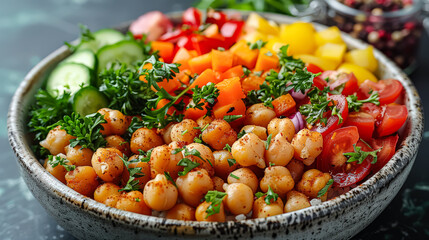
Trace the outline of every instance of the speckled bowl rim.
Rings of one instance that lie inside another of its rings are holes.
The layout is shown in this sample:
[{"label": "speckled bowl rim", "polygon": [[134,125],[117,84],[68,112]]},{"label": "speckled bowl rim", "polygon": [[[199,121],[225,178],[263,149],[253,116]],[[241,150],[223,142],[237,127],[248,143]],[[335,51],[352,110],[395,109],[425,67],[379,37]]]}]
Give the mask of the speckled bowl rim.
[{"label": "speckled bowl rim", "polygon": [[[64,45],[45,58],[30,71],[18,88],[12,99],[8,115],[8,135],[10,143],[18,159],[18,163],[33,176],[43,176],[36,179],[46,189],[53,189],[52,194],[62,199],[64,203],[71,204],[96,216],[102,216],[113,221],[148,231],[155,231],[170,234],[181,229],[186,234],[208,235],[213,234],[213,230],[223,231],[229,229],[223,234],[230,234],[240,233],[244,228],[252,232],[269,231],[280,229],[285,229],[292,226],[316,220],[332,213],[338,212],[364,200],[392,181],[412,160],[417,153],[422,137],[424,124],[422,104],[417,91],[410,79],[390,60],[376,49],[374,53],[379,62],[383,62],[394,75],[401,76],[400,80],[404,87],[406,95],[406,102],[409,112],[408,120],[409,128],[409,133],[402,143],[399,149],[388,163],[377,173],[357,187],[348,192],[322,204],[297,211],[261,219],[249,219],[235,222],[231,221],[222,223],[173,220],[138,214],[109,207],[92,199],[86,197],[72,190],[63,184],[45,170],[26,143],[26,126],[25,122],[27,110],[23,106],[25,96],[30,93],[34,85],[39,86],[40,76],[37,77],[40,72],[46,71],[52,63],[67,56],[70,51]],[[277,22],[290,23],[298,20],[293,18],[277,14],[267,13],[259,13],[265,17]],[[362,48],[368,45],[342,32],[343,38],[349,48]],[[180,15],[180,11],[169,14],[170,17],[175,18]],[[318,24],[314,24],[317,30],[325,28],[325,26]],[[234,13],[247,14],[246,12],[234,11],[226,11],[230,14]]]}]

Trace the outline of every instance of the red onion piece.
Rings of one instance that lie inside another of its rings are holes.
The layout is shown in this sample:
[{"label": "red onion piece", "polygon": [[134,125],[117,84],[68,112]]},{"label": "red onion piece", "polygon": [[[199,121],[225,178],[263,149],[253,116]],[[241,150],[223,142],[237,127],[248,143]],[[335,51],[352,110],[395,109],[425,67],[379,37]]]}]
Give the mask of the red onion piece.
[{"label": "red onion piece", "polygon": [[295,128],[295,132],[297,132],[304,128],[305,126],[304,119],[303,119],[301,114],[298,110],[297,112],[289,116],[288,118],[290,118],[293,123]]},{"label": "red onion piece", "polygon": [[306,90],[304,94],[300,91],[296,92],[292,89],[290,92],[291,96],[295,99],[293,100],[299,101],[303,100],[306,96],[308,92],[308,90]]}]

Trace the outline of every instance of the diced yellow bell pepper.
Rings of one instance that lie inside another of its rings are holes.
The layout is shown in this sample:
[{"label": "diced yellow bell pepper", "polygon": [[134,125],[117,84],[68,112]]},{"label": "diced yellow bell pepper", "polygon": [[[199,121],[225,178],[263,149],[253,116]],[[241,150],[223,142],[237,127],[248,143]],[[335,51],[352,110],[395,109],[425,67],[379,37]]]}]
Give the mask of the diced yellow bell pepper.
[{"label": "diced yellow bell pepper", "polygon": [[279,33],[279,28],[275,24],[268,21],[259,15],[255,13],[251,13],[248,18],[246,22],[246,28],[253,28],[257,30],[262,33],[272,35],[278,35]]},{"label": "diced yellow bell pepper", "polygon": [[266,41],[267,35],[264,34],[260,32],[255,30],[256,31],[251,31],[242,36],[241,35],[241,39],[246,41],[247,42],[255,43],[255,42],[259,40]]},{"label": "diced yellow bell pepper", "polygon": [[326,58],[334,61],[338,63],[339,64],[343,62],[343,58],[347,48],[345,44],[344,44],[327,43],[317,48],[315,55],[318,57]]},{"label": "diced yellow bell pepper", "polygon": [[320,31],[315,34],[315,40],[318,46],[321,46],[327,43],[343,43],[344,45],[344,42],[341,37],[341,33],[339,29],[335,26],[325,29]]},{"label": "diced yellow bell pepper", "polygon": [[310,23],[300,22],[296,22],[289,25],[281,25],[280,30],[280,36],[281,40],[290,45],[289,47],[291,54],[295,55],[302,54],[313,54],[316,49],[316,44],[314,34],[315,36],[315,31],[313,25]]},{"label": "diced yellow bell pepper", "polygon": [[338,64],[338,63],[329,59],[319,57],[311,55],[304,54],[302,55],[295,55],[294,57],[302,60],[306,63],[311,63],[316,65],[321,68],[325,71],[331,70],[335,70],[337,68]]},{"label": "diced yellow bell pepper", "polygon": [[347,53],[345,57],[346,62],[355,64],[367,69],[368,70],[372,72],[376,71],[378,67],[378,62],[374,55],[372,46],[370,46],[364,49],[358,49],[352,50]]},{"label": "diced yellow bell pepper", "polygon": [[354,64],[348,63],[343,63],[338,69],[338,71],[349,73],[353,73],[356,77],[358,81],[358,84],[360,84],[364,82],[365,80],[369,80],[375,82],[379,81],[378,80],[371,72],[364,68],[360,66]]},{"label": "diced yellow bell pepper", "polygon": [[278,53],[281,47],[287,44],[278,37],[273,37],[268,40],[266,45],[264,46],[268,49],[271,50],[275,53]]}]

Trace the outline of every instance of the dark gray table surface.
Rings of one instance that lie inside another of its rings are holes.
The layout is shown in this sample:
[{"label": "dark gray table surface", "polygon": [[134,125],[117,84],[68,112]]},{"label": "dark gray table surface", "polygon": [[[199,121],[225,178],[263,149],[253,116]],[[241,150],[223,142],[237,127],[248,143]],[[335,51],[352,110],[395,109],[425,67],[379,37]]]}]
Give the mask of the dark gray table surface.
[{"label": "dark gray table surface", "polygon": [[[78,23],[84,23],[94,30],[112,26],[122,22],[132,20],[148,11],[161,9],[166,12],[186,9],[194,0],[169,1],[165,0],[127,0],[121,1],[103,0],[0,0],[0,81],[1,85],[0,90],[0,201],[0,239],[74,239],[71,235],[66,232],[51,218],[34,198],[20,177],[14,155],[7,139],[6,119],[11,96],[28,71],[45,56],[62,45],[64,41],[71,41],[78,36]],[[405,185],[386,210],[372,223],[355,238],[360,239],[429,239],[429,131],[422,143],[416,162]],[[419,68],[410,76],[416,85],[423,100],[424,106],[429,106],[429,78],[429,38],[424,33],[419,54]]]}]

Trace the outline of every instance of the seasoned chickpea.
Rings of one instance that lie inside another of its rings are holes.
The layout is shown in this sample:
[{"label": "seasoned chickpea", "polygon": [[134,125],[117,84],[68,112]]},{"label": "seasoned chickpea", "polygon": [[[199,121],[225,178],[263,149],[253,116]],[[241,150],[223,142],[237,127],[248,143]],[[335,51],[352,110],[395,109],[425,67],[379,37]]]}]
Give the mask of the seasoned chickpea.
[{"label": "seasoned chickpea", "polygon": [[295,134],[295,128],[293,122],[288,118],[279,119],[281,118],[276,118],[272,120],[271,120],[269,124],[268,125],[268,134],[271,134],[273,138],[274,137],[279,133],[283,133],[283,134],[289,142],[293,139],[293,137]]},{"label": "seasoned chickpea", "polygon": [[248,168],[241,168],[232,172],[229,175],[227,179],[228,184],[237,183],[241,183],[245,184],[251,188],[254,194],[257,191],[259,183],[257,176],[255,175],[253,171]]},{"label": "seasoned chickpea", "polygon": [[[135,175],[135,180],[139,181],[138,182],[139,188],[140,189],[142,190],[148,181],[151,180],[151,173],[150,166],[148,162],[144,162],[140,161],[138,162],[130,163],[128,166],[129,169],[136,168],[138,167],[141,168],[141,175],[143,176],[137,177]],[[129,173],[127,168],[124,168],[122,176],[122,182],[125,186],[128,181],[129,179]],[[132,155],[128,160],[128,161],[132,161],[140,157],[138,156],[140,155]]]},{"label": "seasoned chickpea", "polygon": [[171,140],[174,141],[182,141],[186,143],[187,144],[193,143],[195,137],[198,137],[201,132],[198,128],[198,124],[194,121],[190,119],[185,119],[179,123],[173,125],[171,132]]},{"label": "seasoned chickpea", "polygon": [[213,154],[210,148],[205,145],[198,143],[193,143],[186,146],[186,149],[190,152],[194,150],[198,151],[200,154],[201,158],[193,155],[191,155],[185,156],[191,160],[200,164],[199,168],[205,169],[209,174],[211,176],[215,175],[214,174],[214,167],[213,169],[214,158]]},{"label": "seasoned chickpea", "polygon": [[226,206],[232,214],[236,215],[243,214],[247,214],[252,210],[253,204],[253,192],[251,188],[245,184],[241,183],[231,183],[233,184],[229,184],[224,191],[228,194],[227,195],[224,200],[224,202]]},{"label": "seasoned chickpea", "polygon": [[223,179],[226,179],[230,172],[231,172],[238,168],[239,165],[235,162],[235,160],[230,152],[226,150],[220,150],[222,151],[217,151],[213,152],[214,160],[213,164],[215,170],[215,174]]},{"label": "seasoned chickpea", "polygon": [[78,145],[74,147],[69,146],[68,144],[65,148],[66,156],[67,160],[69,160],[71,164],[71,165],[80,166],[91,166],[91,162],[92,156],[94,152],[91,149],[87,148],[82,148],[82,147]]},{"label": "seasoned chickpea", "polygon": [[221,150],[228,144],[231,146],[237,138],[237,133],[233,130],[229,124],[229,123],[222,119],[216,119],[203,131],[202,136],[202,140],[208,144],[214,149],[217,150]]},{"label": "seasoned chickpea", "polygon": [[119,191],[121,188],[115,184],[111,183],[105,183],[100,185],[96,188],[96,189],[94,193],[94,200],[98,201],[98,202],[106,204],[106,205],[114,208],[121,195],[121,191],[120,193]]},{"label": "seasoned chickpea", "polygon": [[245,125],[255,125],[267,128],[268,125],[270,121],[276,117],[276,114],[272,108],[266,107],[263,103],[259,103],[253,105],[246,110],[246,116],[244,121]]},{"label": "seasoned chickpea", "polygon": [[286,196],[286,193],[293,189],[294,185],[295,184],[291,175],[289,171],[286,167],[280,166],[273,166],[265,169],[265,174],[263,178],[261,179],[260,183],[260,187],[263,192],[267,192],[268,191],[268,187],[270,186],[274,192],[278,194],[282,198]]},{"label": "seasoned chickpea", "polygon": [[158,135],[156,133],[154,129],[140,128],[133,133],[130,143],[130,145],[131,151],[135,154],[139,154],[139,149],[144,150],[142,151],[147,151],[153,148],[164,144],[162,138]]},{"label": "seasoned chickpea", "polygon": [[143,195],[141,192],[137,191],[130,191],[130,192],[122,194],[116,204],[116,208],[123,210],[146,215],[151,215],[152,212],[150,208],[145,204]]},{"label": "seasoned chickpea", "polygon": [[113,182],[117,180],[121,177],[124,167],[124,165],[121,159],[123,155],[120,151],[114,148],[100,148],[93,154],[91,162],[94,169],[97,174],[103,181],[108,182]]},{"label": "seasoned chickpea", "polygon": [[270,163],[275,165],[276,166],[285,166],[290,162],[293,157],[294,153],[294,149],[284,136],[283,133],[281,133],[274,136],[269,145],[268,150],[265,151],[265,156],[266,164],[269,165]]},{"label": "seasoned chickpea", "polygon": [[171,209],[167,212],[166,217],[168,219],[172,219],[190,221],[195,221],[195,209],[183,203],[178,203]]},{"label": "seasoned chickpea", "polygon": [[124,155],[128,156],[131,154],[130,147],[129,143],[126,141],[121,137],[117,135],[111,135],[105,138],[106,142],[107,140],[106,147],[111,148],[115,148],[122,152]]},{"label": "seasoned chickpea", "polygon": [[51,154],[52,155],[56,155],[61,153],[66,154],[65,147],[70,144],[70,140],[75,138],[74,136],[67,134],[67,132],[66,131],[61,129],[61,126],[58,126],[51,130],[50,130],[46,138],[40,142],[40,145],[45,148],[48,149]]},{"label": "seasoned chickpea", "polygon": [[295,159],[292,159],[288,164],[286,167],[287,167],[295,183],[299,182],[304,172],[304,166],[303,162]]},{"label": "seasoned chickpea", "polygon": [[200,128],[201,129],[203,129],[213,121],[214,121],[214,118],[211,116],[203,116],[199,118],[196,121],[196,122]]},{"label": "seasoned chickpea", "polygon": [[272,202],[268,205],[265,201],[265,199],[266,195],[255,200],[253,206],[253,213],[252,217],[255,218],[266,218],[266,217],[278,215],[283,213],[283,202],[279,196],[276,201],[274,203],[273,199],[269,200]]},{"label": "seasoned chickpea", "polygon": [[97,179],[97,175],[95,171],[92,167],[88,166],[80,166],[75,168],[75,170],[67,172],[65,176],[66,182],[67,182],[67,186],[71,188],[77,192],[81,194],[89,197],[93,196],[94,191],[98,187],[99,183]]},{"label": "seasoned chickpea", "polygon": [[243,132],[249,133],[251,132],[258,136],[261,140],[266,140],[267,138],[267,129],[263,127],[254,125],[247,125],[241,128],[240,132],[245,131]]},{"label": "seasoned chickpea", "polygon": [[107,108],[103,108],[97,111],[104,116],[105,121],[106,119],[106,123],[102,124],[104,130],[99,131],[104,135],[107,136],[114,134],[112,135],[123,135],[126,131],[129,125],[127,117],[119,111],[118,110],[114,110]]},{"label": "seasoned chickpea", "polygon": [[166,126],[166,127],[161,129],[157,129],[157,133],[161,135],[163,139],[166,144],[170,144],[173,140],[171,138],[171,132],[173,128],[176,123],[171,123]]},{"label": "seasoned chickpea", "polygon": [[303,161],[304,164],[308,166],[313,163],[317,156],[319,156],[323,149],[323,138],[320,133],[315,131],[311,131],[307,129],[302,129],[295,135],[291,143],[294,148],[294,157],[299,160]]},{"label": "seasoned chickpea", "polygon": [[231,148],[231,152],[234,159],[242,166],[248,166],[255,165],[261,168],[265,168],[266,164],[264,159],[265,147],[263,142],[258,136],[253,133],[247,133],[235,142],[234,143]]},{"label": "seasoned chickpea", "polygon": [[154,210],[159,211],[163,211],[171,209],[176,204],[178,197],[178,192],[176,187],[169,181],[167,179],[164,174],[158,174],[154,179],[149,181],[144,188],[143,195],[144,193],[144,200],[147,206]]},{"label": "seasoned chickpea", "polygon": [[214,186],[214,190],[221,192],[224,192],[223,185],[225,184],[224,180],[219,177],[215,176],[216,177],[212,177],[212,179]]},{"label": "seasoned chickpea", "polygon": [[211,204],[205,201],[200,204],[199,204],[197,208],[196,207],[195,217],[197,221],[217,222],[225,222],[226,218],[225,214],[224,205],[222,202],[220,205],[220,209],[219,213],[216,213],[212,215],[208,216],[208,212],[207,214],[206,211]]},{"label": "seasoned chickpea", "polygon": [[[329,173],[324,173],[316,169],[310,169],[304,173],[300,182],[298,182],[297,187],[296,189],[300,192],[311,198],[316,198],[320,190],[325,187],[330,179],[332,178]],[[323,201],[327,200],[327,191],[320,199]],[[328,190],[332,187],[330,186],[329,186]]]},{"label": "seasoned chickpea", "polygon": [[167,171],[167,167],[169,164],[171,156],[171,150],[168,145],[163,145],[154,148],[151,153],[150,160],[151,177],[154,178],[159,174],[164,174],[165,171]]},{"label": "seasoned chickpea", "polygon": [[297,191],[291,191],[287,193],[287,200],[284,207],[284,212],[291,212],[306,208],[311,206],[310,201],[309,203],[308,197],[304,194]]},{"label": "seasoned chickpea", "polygon": [[180,160],[184,158],[182,152],[177,152],[179,153],[173,154],[173,152],[174,150],[180,148],[184,148],[185,144],[184,142],[178,142],[172,141],[168,146],[170,149],[170,160],[166,167],[166,171],[170,173],[170,174],[173,178],[177,178],[178,176],[178,172],[183,170],[183,168],[182,166],[178,166],[178,164],[180,161]]},{"label": "seasoned chickpea", "polygon": [[[65,184],[66,184],[65,176],[68,171],[65,168],[65,167],[59,164],[57,166],[53,167],[52,166],[47,158],[46,160],[45,158],[44,166],[47,171],[60,181]],[[58,156],[65,159],[67,157],[63,154],[59,154],[54,157],[54,158]]]},{"label": "seasoned chickpea", "polygon": [[193,207],[197,207],[199,205],[200,201],[205,195],[209,191],[214,189],[214,185],[212,180],[209,175],[205,169],[201,169],[199,170],[195,170],[188,173],[184,176],[177,177],[176,183],[181,197],[185,203]]}]

